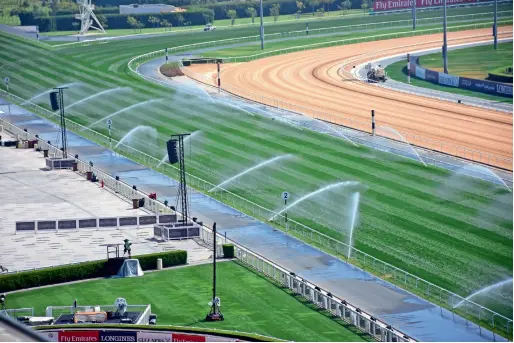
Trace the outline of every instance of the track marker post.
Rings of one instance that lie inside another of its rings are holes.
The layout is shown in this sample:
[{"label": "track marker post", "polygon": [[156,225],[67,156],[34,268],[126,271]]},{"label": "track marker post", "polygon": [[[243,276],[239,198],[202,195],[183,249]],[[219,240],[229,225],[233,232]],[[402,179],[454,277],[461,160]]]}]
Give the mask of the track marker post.
[{"label": "track marker post", "polygon": [[411,66],[410,59],[410,55],[408,52],[407,57],[407,61],[408,77],[408,83],[411,83]]},{"label": "track marker post", "polygon": [[372,136],[375,136],[375,111],[373,110],[371,110],[372,124]]},{"label": "track marker post", "polygon": [[221,91],[221,87],[220,89],[221,84],[220,77],[220,62],[218,59],[217,64],[217,79],[218,93],[222,92]]}]

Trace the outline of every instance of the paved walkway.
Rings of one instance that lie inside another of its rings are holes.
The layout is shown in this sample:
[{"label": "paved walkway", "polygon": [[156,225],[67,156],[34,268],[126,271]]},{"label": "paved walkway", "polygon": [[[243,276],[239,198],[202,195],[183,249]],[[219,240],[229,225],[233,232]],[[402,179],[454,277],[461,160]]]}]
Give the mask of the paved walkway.
[{"label": "paved walkway", "polygon": [[[355,305],[367,312],[387,322],[408,335],[420,341],[489,341],[493,339],[493,334],[485,329],[480,331],[478,327],[451,313],[371,275],[332,256],[318,250],[270,226],[245,215],[203,194],[190,189],[192,215],[210,225],[216,220],[220,232],[225,232],[229,238],[284,267]],[[69,132],[69,148],[71,152],[82,150],[81,158],[93,162],[106,172],[113,176],[117,175],[123,180],[129,180],[145,193],[156,191],[160,199],[167,198],[172,204],[175,200],[177,182],[153,170],[136,164],[125,158],[112,154],[107,164],[105,155],[98,145]],[[31,125],[29,132],[56,135],[56,130],[52,123],[40,119],[22,109],[16,108],[9,120],[15,124],[26,123],[28,117],[38,120],[38,124]],[[126,166],[124,171],[119,169],[119,165]]]},{"label": "paved walkway", "polygon": [[[134,210],[129,202],[96,183],[89,182],[78,174],[69,170],[46,170],[45,161],[42,154],[31,149],[20,149],[0,147],[0,237],[0,265],[12,271],[31,269],[106,258],[106,248],[101,244],[114,243],[122,243],[125,237],[133,241],[133,254],[144,254],[179,249],[188,251],[189,262],[196,262],[208,259],[212,255],[209,249],[202,247],[192,240],[175,241],[166,243],[153,240],[153,227],[149,226],[138,229],[104,229],[100,230],[92,229],[68,232],[22,233],[15,234],[15,221],[34,220],[71,219],[111,216],[129,216],[147,213],[141,210]],[[1,132],[2,140],[9,139],[7,132]]]}]

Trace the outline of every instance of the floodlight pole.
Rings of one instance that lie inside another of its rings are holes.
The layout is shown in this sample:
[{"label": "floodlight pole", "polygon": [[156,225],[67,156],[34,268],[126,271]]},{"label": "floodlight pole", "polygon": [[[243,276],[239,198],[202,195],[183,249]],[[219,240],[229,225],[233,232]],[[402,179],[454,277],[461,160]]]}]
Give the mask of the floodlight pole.
[{"label": "floodlight pole", "polygon": [[67,142],[66,125],[64,109],[64,104],[63,93],[64,89],[67,89],[67,87],[56,87],[55,90],[58,90],[59,96],[60,121],[62,146],[63,158],[67,158]]},{"label": "floodlight pole", "polygon": [[443,11],[443,49],[442,53],[443,55],[444,73],[448,74],[448,69],[447,48],[447,0],[444,0]]},{"label": "floodlight pole", "polygon": [[212,299],[211,308],[209,313],[206,317],[206,321],[223,321],[224,318],[220,310],[220,304],[216,300],[216,269],[217,247],[217,237],[216,222],[214,222],[213,227],[213,280],[212,295]]},{"label": "floodlight pole", "polygon": [[494,18],[493,27],[494,45],[494,50],[497,50],[498,40],[498,34],[497,29],[498,31],[497,18],[497,0],[495,0],[494,3]]},{"label": "floodlight pole", "polygon": [[212,306],[213,311],[215,306],[216,288],[216,265],[217,249],[216,245],[217,241],[217,237],[216,224],[215,222],[213,225],[213,285],[212,292],[213,292],[212,299],[213,304]]},{"label": "floodlight pole", "polygon": [[264,50],[264,33],[263,16],[263,0],[260,0],[260,32],[261,46],[261,50]]},{"label": "floodlight pole", "polygon": [[186,176],[184,154],[184,137],[191,135],[188,133],[184,134],[171,135],[171,137],[178,137],[178,153],[180,172],[179,197],[181,199],[177,199],[177,201],[180,200],[182,209],[182,219],[184,223],[187,223],[189,216],[189,206],[187,196],[187,191]]}]

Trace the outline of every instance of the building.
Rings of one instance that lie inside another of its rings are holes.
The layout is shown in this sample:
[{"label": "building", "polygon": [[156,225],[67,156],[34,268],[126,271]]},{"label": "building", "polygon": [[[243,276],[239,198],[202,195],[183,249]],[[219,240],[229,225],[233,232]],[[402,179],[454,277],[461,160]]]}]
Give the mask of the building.
[{"label": "building", "polygon": [[128,5],[119,5],[120,14],[141,14],[162,13],[181,12],[185,11],[181,8],[171,5],[161,4],[132,4]]}]

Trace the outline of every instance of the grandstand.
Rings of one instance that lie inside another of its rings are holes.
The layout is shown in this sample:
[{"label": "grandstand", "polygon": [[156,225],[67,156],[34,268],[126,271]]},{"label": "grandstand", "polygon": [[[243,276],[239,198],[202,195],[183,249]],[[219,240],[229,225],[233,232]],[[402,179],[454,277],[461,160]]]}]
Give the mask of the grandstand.
[{"label": "grandstand", "polygon": [[[163,242],[153,239],[153,225],[147,225],[124,229],[111,228],[49,231],[36,233],[23,231],[15,234],[17,221],[41,221],[103,217],[144,215],[149,214],[147,209],[133,209],[128,200],[97,183],[89,182],[82,176],[70,170],[48,170],[42,154],[31,149],[19,149],[0,147],[0,219],[0,232],[5,246],[0,251],[0,261],[5,273],[72,263],[103,259],[106,255],[105,244],[122,243],[126,237],[134,243],[133,251],[138,254],[156,253],[166,250],[188,250],[189,263],[205,262],[211,254],[208,249],[201,246],[192,240],[182,240],[170,242]],[[4,141],[13,138],[4,130],[1,134]]]}]

